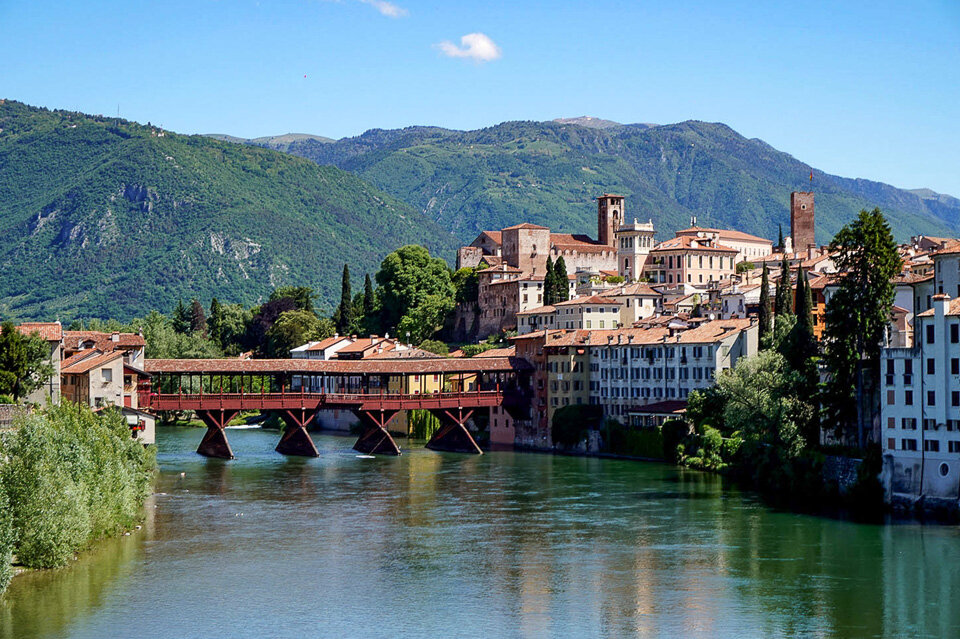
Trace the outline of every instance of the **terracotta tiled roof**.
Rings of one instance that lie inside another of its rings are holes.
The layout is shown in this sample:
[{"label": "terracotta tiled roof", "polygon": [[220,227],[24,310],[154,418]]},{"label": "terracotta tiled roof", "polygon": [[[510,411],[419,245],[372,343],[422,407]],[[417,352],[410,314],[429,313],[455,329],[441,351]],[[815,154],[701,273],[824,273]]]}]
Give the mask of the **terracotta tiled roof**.
[{"label": "terracotta tiled roof", "polygon": [[491,349],[480,353],[474,356],[476,358],[507,357],[511,357],[515,355],[515,347],[511,346],[511,347]]},{"label": "terracotta tiled roof", "polygon": [[[679,236],[662,242],[649,251],[652,253],[663,251],[684,250],[703,251],[729,253],[738,253],[737,249],[719,245],[709,246],[703,246],[699,244],[704,239],[690,236]],[[694,241],[698,242],[698,246],[693,246]]]},{"label": "terracotta tiled roof", "polygon": [[502,235],[501,231],[483,231],[480,235],[485,235],[497,244],[502,244]]},{"label": "terracotta tiled roof", "polygon": [[580,234],[565,234],[551,233],[550,241],[553,248],[559,250],[576,250],[580,252],[599,252],[616,250],[612,246],[603,245],[587,236]]},{"label": "terracotta tiled roof", "polygon": [[733,241],[745,241],[769,244],[772,246],[772,241],[763,238],[739,231],[726,229],[720,229],[696,226],[676,231],[676,235],[686,234],[695,236],[699,232],[715,234],[721,239]]},{"label": "terracotta tiled roof", "polygon": [[914,284],[931,280],[935,277],[933,273],[923,275],[912,273],[907,273],[899,275],[893,279],[893,283],[898,284]]},{"label": "terracotta tiled roof", "polygon": [[496,266],[491,266],[485,269],[481,269],[478,273],[522,273],[523,271],[516,267],[511,266],[507,264],[499,264]]},{"label": "terracotta tiled roof", "polygon": [[145,369],[147,373],[193,373],[234,374],[249,373],[268,374],[272,373],[337,374],[391,374],[408,373],[413,374],[471,372],[494,372],[529,369],[529,365],[519,358],[499,357],[479,358],[441,358],[397,360],[374,359],[346,360],[274,359],[254,359],[250,360],[220,359],[170,360],[161,359],[146,360]]},{"label": "terracotta tiled roof", "polygon": [[631,296],[641,296],[660,297],[661,293],[657,291],[645,283],[630,283],[598,294],[602,297]]},{"label": "terracotta tiled roof", "polygon": [[381,352],[375,352],[364,358],[370,360],[375,359],[379,360],[392,359],[430,359],[443,358],[444,356],[417,348],[395,348]]},{"label": "terracotta tiled roof", "polygon": [[945,246],[939,250],[932,252],[931,255],[936,256],[957,254],[960,253],[960,240],[954,239],[944,241]]},{"label": "terracotta tiled roof", "polygon": [[549,230],[548,227],[536,225],[531,223],[523,223],[515,225],[509,227],[505,227],[502,231],[515,230]]},{"label": "terracotta tiled roof", "polygon": [[641,406],[626,409],[628,413],[674,414],[679,414],[686,411],[687,404],[687,400],[667,400],[656,402]]},{"label": "terracotta tiled roof", "polygon": [[390,338],[370,337],[358,339],[337,351],[338,356],[346,354],[357,353],[362,353],[371,349],[383,348],[385,350],[396,348],[397,344],[396,340]]},{"label": "terracotta tiled roof", "polygon": [[[949,300],[947,304],[946,312],[945,315],[952,316],[960,315],[960,296]],[[931,308],[917,315],[917,317],[931,317],[935,315],[935,308]],[[933,299],[936,303],[938,297],[936,294]]]},{"label": "terracotta tiled roof", "polygon": [[21,333],[28,336],[34,333],[38,333],[40,337],[47,341],[58,342],[63,339],[63,334],[62,325],[58,322],[47,323],[43,322],[26,322],[21,324],[17,328]]},{"label": "terracotta tiled roof", "polygon": [[[130,348],[145,347],[146,343],[142,335],[131,333],[111,333],[92,331],[68,331],[63,332],[64,345],[67,350],[78,350],[81,344],[88,342],[93,342],[93,347],[104,352],[118,348]],[[117,341],[112,340],[113,335],[117,335]]]},{"label": "terracotta tiled roof", "polygon": [[539,307],[517,312],[516,314],[517,316],[526,315],[534,315],[547,314],[555,312],[556,310],[555,306],[551,305],[547,305]]},{"label": "terracotta tiled roof", "polygon": [[[657,326],[649,328],[628,328],[604,330],[583,330],[571,331],[561,334],[551,331],[546,340],[545,346],[571,346],[576,345],[599,346],[608,344],[608,338],[612,337],[614,345],[619,335],[622,345],[655,344],[659,343],[674,344],[694,344],[715,343],[750,327],[753,322],[749,319],[729,319],[703,321],[699,326],[678,331],[671,337],[671,329],[665,326]],[[631,336],[633,341],[628,341]]]},{"label": "terracotta tiled roof", "polygon": [[74,363],[67,365],[68,360],[63,363],[61,370],[61,374],[82,374],[111,362],[123,356],[122,352],[116,351],[103,353],[90,357],[88,357]]},{"label": "terracotta tiled roof", "polygon": [[323,351],[332,346],[342,341],[351,339],[345,336],[336,336],[332,337],[326,338],[312,345],[304,350],[308,351],[315,352]]}]

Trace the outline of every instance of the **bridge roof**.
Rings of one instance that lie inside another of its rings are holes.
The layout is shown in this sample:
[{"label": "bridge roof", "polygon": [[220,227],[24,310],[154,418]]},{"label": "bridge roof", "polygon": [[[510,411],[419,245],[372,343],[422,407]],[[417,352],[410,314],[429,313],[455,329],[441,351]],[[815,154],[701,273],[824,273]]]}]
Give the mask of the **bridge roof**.
[{"label": "bridge roof", "polygon": [[202,373],[217,374],[263,374],[286,373],[315,374],[413,374],[436,373],[485,373],[530,370],[531,366],[525,359],[514,357],[487,357],[483,358],[442,358],[414,360],[387,359],[353,360],[269,359],[149,359],[145,361],[145,371],[152,374],[163,373],[196,374]]}]

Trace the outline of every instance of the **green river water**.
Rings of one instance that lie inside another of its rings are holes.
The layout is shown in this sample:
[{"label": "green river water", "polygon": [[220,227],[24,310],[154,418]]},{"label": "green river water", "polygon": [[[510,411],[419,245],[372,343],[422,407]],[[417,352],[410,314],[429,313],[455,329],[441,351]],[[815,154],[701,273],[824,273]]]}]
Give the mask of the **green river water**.
[{"label": "green river water", "polygon": [[193,453],[203,432],[195,429],[160,429],[158,446],[161,471],[142,531],[103,543],[67,568],[17,576],[0,604],[0,636],[20,639],[73,638],[526,637],[960,637],[960,530],[954,527],[907,524],[869,525],[775,511],[715,476],[660,464],[502,452],[476,457],[413,448],[400,457],[363,458],[350,449],[352,438],[314,435],[322,456],[316,459],[285,458],[273,452],[277,433],[229,429],[236,461],[207,460]]}]

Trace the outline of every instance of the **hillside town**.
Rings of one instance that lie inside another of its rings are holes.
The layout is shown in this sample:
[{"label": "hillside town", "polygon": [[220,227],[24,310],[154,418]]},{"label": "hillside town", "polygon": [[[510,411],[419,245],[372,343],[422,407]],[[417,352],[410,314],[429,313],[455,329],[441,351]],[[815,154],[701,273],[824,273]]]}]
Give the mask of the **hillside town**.
[{"label": "hillside town", "polygon": [[[792,192],[790,199],[790,230],[775,243],[739,230],[700,227],[695,219],[671,238],[657,242],[654,222],[628,221],[625,197],[607,193],[597,197],[597,237],[554,233],[546,227],[525,223],[483,233],[457,253],[457,268],[476,271],[477,299],[461,302],[453,314],[472,323],[467,333],[480,340],[499,334],[508,343],[474,357],[507,359],[529,367],[530,412],[519,416],[500,406],[491,406],[485,420],[470,420],[471,430],[487,425],[490,446],[550,450],[556,447],[551,435],[555,412],[567,406],[593,406],[603,417],[633,429],[658,428],[669,420],[683,420],[691,392],[711,388],[720,375],[759,353],[762,280],[790,291],[790,306],[801,275],[812,296],[811,312],[815,339],[822,340],[827,306],[844,273],[838,271],[831,249],[816,244],[814,192]],[[903,267],[893,282],[896,295],[882,345],[883,386],[874,393],[877,405],[865,441],[881,445],[884,458],[882,481],[888,502],[926,499],[957,503],[960,468],[960,240],[919,235],[898,249]],[[122,410],[137,439],[151,444],[155,437],[155,415],[138,407],[138,389],[150,389],[142,334],[62,330],[60,323],[23,323],[18,330],[47,340],[53,376],[26,399],[39,405],[67,400],[100,409],[113,404]],[[292,348],[290,358],[331,362],[375,361],[398,373],[406,371],[407,363],[444,357],[389,335],[338,335]],[[436,374],[410,377],[388,391],[428,395],[445,391],[445,382]],[[291,390],[325,393],[360,382],[298,375],[292,378]],[[318,428],[349,430],[356,419],[350,411],[320,410],[313,423]],[[390,421],[389,431],[409,432],[407,413],[401,412]],[[821,427],[820,445],[843,444],[829,427]],[[445,357],[463,357],[462,350]]]}]

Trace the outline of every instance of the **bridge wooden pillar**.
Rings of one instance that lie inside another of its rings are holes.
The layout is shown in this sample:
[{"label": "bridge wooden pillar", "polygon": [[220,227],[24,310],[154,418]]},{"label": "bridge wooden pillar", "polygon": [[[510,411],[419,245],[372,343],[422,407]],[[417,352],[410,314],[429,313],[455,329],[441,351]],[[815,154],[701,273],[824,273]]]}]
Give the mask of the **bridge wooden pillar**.
[{"label": "bridge wooden pillar", "polygon": [[316,415],[316,409],[301,408],[297,409],[285,409],[280,411],[280,415],[287,426],[275,450],[281,454],[288,455],[315,457],[319,456],[318,450],[306,430],[306,426]]},{"label": "bridge wooden pillar", "polygon": [[236,410],[226,410],[221,408],[213,410],[195,410],[196,414],[207,426],[207,430],[196,452],[208,457],[227,459],[235,459],[233,453],[225,434],[225,426],[240,412]]},{"label": "bridge wooden pillar", "polygon": [[358,409],[353,411],[360,419],[363,429],[353,449],[364,454],[382,454],[397,455],[401,454],[399,447],[386,429],[386,425],[389,421],[398,411],[394,410],[366,410]]},{"label": "bridge wooden pillar", "polygon": [[472,415],[475,410],[471,409],[456,408],[458,409],[438,409],[430,411],[441,420],[441,427],[425,446],[432,450],[448,452],[456,452],[472,454],[482,454],[482,451],[464,424]]}]

